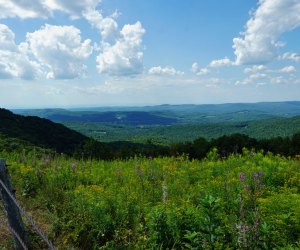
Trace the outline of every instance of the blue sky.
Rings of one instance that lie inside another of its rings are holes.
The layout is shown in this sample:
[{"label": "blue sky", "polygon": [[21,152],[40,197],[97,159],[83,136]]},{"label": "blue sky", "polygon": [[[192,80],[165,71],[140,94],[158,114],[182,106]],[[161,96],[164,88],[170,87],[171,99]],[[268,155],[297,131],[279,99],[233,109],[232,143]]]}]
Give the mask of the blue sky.
[{"label": "blue sky", "polygon": [[246,1],[234,0],[150,0],[86,0],[74,1],[52,0],[31,0],[21,2],[16,0],[0,0],[0,106],[7,108],[26,108],[136,105],[153,105],[167,103],[173,104],[192,103],[198,104],[209,103],[274,101],[300,100],[300,93],[300,42],[300,2],[296,0],[250,0]]}]

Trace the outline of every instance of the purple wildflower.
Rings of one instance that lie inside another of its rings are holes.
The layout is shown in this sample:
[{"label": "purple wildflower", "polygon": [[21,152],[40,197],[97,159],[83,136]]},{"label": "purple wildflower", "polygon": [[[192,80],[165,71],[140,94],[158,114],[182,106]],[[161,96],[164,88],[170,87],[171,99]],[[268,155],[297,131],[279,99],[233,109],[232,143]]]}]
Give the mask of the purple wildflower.
[{"label": "purple wildflower", "polygon": [[253,176],[255,179],[260,177],[264,175],[265,174],[261,171],[257,172],[259,173],[254,173]]},{"label": "purple wildflower", "polygon": [[239,179],[240,177],[240,181],[242,181],[246,178],[246,174],[243,172],[241,173]]}]

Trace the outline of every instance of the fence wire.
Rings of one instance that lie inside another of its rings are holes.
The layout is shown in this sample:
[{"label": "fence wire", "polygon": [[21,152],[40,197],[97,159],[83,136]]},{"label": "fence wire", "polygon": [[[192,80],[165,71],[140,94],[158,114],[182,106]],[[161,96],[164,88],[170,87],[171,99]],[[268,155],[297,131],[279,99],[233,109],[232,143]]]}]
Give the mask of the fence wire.
[{"label": "fence wire", "polygon": [[9,229],[9,230],[15,237],[19,242],[21,246],[22,246],[24,250],[28,250],[28,247],[27,249],[26,245],[21,238],[17,233],[11,226],[10,228],[10,225],[0,217],[0,224],[3,225]]},{"label": "fence wire", "polygon": [[45,234],[36,224],[31,217],[27,213],[20,205],[13,195],[11,194],[9,190],[2,181],[1,179],[0,182],[0,183],[3,188],[14,203],[17,207],[23,216],[25,217],[35,230],[45,242],[51,250],[56,250],[56,248],[53,244],[48,238]]}]

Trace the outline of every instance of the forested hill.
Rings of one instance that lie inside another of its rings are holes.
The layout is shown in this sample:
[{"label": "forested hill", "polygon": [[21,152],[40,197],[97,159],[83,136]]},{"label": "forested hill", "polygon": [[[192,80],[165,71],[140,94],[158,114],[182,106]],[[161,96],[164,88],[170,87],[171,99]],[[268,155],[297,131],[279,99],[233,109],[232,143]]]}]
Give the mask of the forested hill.
[{"label": "forested hill", "polygon": [[0,109],[0,133],[10,137],[21,139],[40,147],[48,148],[53,149],[61,153],[73,154],[76,148],[81,145],[89,138],[60,124],[55,123],[46,119],[30,116],[27,117],[19,115],[14,114],[9,111],[4,109]]}]

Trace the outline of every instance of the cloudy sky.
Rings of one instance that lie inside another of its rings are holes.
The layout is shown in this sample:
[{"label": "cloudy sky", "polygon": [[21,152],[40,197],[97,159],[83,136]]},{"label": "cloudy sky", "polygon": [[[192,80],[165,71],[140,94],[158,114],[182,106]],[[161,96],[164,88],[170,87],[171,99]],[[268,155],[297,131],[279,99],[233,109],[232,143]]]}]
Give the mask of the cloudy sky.
[{"label": "cloudy sky", "polygon": [[100,106],[174,104],[191,103],[199,104],[212,103],[275,101],[300,100],[300,0],[294,0],[152,0],[10,0],[0,0],[0,107],[11,108]]}]

